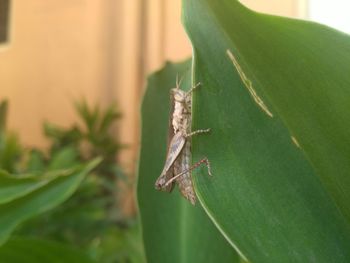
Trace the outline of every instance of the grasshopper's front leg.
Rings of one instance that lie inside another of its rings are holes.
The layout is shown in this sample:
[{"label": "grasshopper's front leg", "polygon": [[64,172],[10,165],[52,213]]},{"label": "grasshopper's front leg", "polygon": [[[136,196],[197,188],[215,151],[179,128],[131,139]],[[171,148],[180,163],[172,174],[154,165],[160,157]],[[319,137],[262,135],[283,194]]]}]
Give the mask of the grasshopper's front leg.
[{"label": "grasshopper's front leg", "polygon": [[185,136],[185,138],[193,137],[192,136],[205,133],[209,133],[211,131],[210,127],[209,129],[202,129],[194,131],[188,134],[183,135]]}]

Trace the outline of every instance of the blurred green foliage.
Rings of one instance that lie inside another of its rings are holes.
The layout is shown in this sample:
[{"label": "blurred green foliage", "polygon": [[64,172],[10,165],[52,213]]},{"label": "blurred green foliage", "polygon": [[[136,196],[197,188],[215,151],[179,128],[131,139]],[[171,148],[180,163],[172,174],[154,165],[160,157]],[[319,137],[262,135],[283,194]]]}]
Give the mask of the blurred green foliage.
[{"label": "blurred green foliage", "polygon": [[8,106],[8,102],[3,100],[0,104],[0,168],[5,170],[11,173],[15,171],[15,166],[21,154],[22,150],[17,137],[14,133],[6,132],[6,125]]},{"label": "blurred green foliage", "polygon": [[[63,262],[62,259],[66,263],[93,263],[94,261],[89,258],[89,257],[74,249],[61,243],[33,238],[14,238],[1,247],[0,252],[0,263],[39,263],[37,262],[56,263]],[[19,250],[22,253],[18,253]]]},{"label": "blurred green foliage", "polygon": [[15,176],[21,174],[35,174],[39,176],[50,171],[75,167],[98,157],[102,157],[102,162],[89,174],[69,200],[53,209],[22,224],[14,233],[19,236],[34,237],[43,240],[55,240],[86,251],[89,256],[99,262],[142,262],[142,245],[139,239],[139,233],[135,218],[124,215],[118,203],[118,184],[120,180],[131,187],[131,183],[116,162],[116,156],[123,146],[115,138],[113,134],[114,126],[121,116],[114,105],[104,109],[98,106],[91,107],[83,100],[74,104],[79,118],[79,124],[75,124],[68,128],[64,128],[48,122],[44,123],[43,132],[51,144],[47,152],[36,148],[26,149],[20,145],[18,138],[15,134],[6,131],[6,120],[8,103],[3,101],[0,105],[0,169],[7,171]]}]

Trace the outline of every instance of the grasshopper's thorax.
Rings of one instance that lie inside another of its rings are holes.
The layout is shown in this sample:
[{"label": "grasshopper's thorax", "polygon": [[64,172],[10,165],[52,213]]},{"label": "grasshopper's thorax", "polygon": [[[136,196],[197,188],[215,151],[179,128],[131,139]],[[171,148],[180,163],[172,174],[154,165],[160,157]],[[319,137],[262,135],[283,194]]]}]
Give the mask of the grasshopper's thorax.
[{"label": "grasshopper's thorax", "polygon": [[174,88],[173,90],[172,88],[172,93],[174,104],[174,109],[172,119],[172,125],[175,133],[179,131],[181,131],[187,133],[190,128],[191,108],[191,96],[184,91],[178,88]]}]

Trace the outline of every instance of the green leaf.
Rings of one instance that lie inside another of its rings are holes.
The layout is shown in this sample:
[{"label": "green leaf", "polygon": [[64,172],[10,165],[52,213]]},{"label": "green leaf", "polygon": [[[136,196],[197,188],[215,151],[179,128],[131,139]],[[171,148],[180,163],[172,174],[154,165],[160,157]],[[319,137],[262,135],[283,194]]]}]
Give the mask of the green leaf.
[{"label": "green leaf", "polygon": [[34,238],[21,237],[17,237],[11,239],[4,245],[0,247],[0,263],[24,263],[22,262],[31,263],[45,262],[50,263],[90,263],[95,262],[90,259],[83,253],[66,245],[56,242],[46,240],[42,240]]},{"label": "green leaf", "polygon": [[172,64],[168,63],[162,71],[156,73],[150,77],[142,108],[142,139],[138,185],[138,201],[141,215],[143,238],[148,262],[160,262],[164,263],[171,262],[181,263],[204,262],[232,262],[239,262],[239,257],[223,238],[206,215],[200,205],[193,206],[179,194],[176,188],[171,194],[155,191],[154,184],[162,169],[165,161],[167,141],[170,89],[174,87],[177,74],[181,77],[185,77],[182,86],[189,89],[190,69],[190,61],[180,64]]},{"label": "green leaf", "polygon": [[28,154],[28,160],[26,163],[26,167],[25,171],[29,173],[34,172],[41,172],[45,171],[46,167],[45,158],[44,153],[39,150],[36,149],[32,149]]},{"label": "green leaf", "polygon": [[[6,241],[16,226],[25,220],[49,210],[55,207],[63,202],[71,196],[84,178],[100,161],[98,158],[85,165],[72,169],[52,172],[40,182],[36,180],[28,178],[16,179],[11,179],[3,177],[4,185],[0,185],[0,194],[2,191],[2,196],[1,200],[3,201],[0,205],[0,245]],[[15,190],[21,190],[24,192],[16,194]],[[8,194],[7,199],[4,193]]]},{"label": "green leaf", "polygon": [[38,178],[38,176],[14,177],[3,171],[0,171],[0,204],[8,203],[33,191],[45,185],[53,179],[47,178],[48,179]]},{"label": "green leaf", "polygon": [[64,169],[71,167],[77,163],[78,155],[78,151],[76,148],[67,146],[60,149],[57,152],[53,153],[52,159],[51,159],[49,164],[48,167],[49,170]]},{"label": "green leaf", "polygon": [[15,168],[16,162],[22,150],[17,137],[15,134],[6,131],[7,122],[8,106],[8,102],[5,100],[0,102],[0,168],[12,172],[16,170]]},{"label": "green leaf", "polygon": [[193,173],[199,198],[207,213],[230,242],[238,247],[241,253],[252,262],[350,262],[350,149],[349,144],[350,110],[350,80],[348,72],[350,65],[350,37],[329,28],[313,23],[255,13],[242,6],[237,0],[183,0],[184,22],[193,46],[194,53],[193,82],[202,82],[202,88],[194,94],[193,111],[193,130],[204,127],[213,128],[210,136],[193,138],[193,156],[194,162],[206,155],[210,159],[214,176],[209,179],[204,170],[199,174]]},{"label": "green leaf", "polygon": [[14,134],[9,132],[4,132],[2,135],[0,131],[0,169],[6,170],[11,172],[15,172],[16,170],[16,165],[21,153],[22,153],[22,147],[20,146],[18,137]]},{"label": "green leaf", "polygon": [[83,121],[87,128],[88,132],[94,132],[96,128],[100,114],[100,108],[96,105],[94,108],[90,107],[85,99],[82,100],[75,103],[75,107],[77,112]]},{"label": "green leaf", "polygon": [[139,225],[129,226],[126,228],[122,228],[114,226],[106,228],[101,234],[101,242],[94,245],[93,251],[90,251],[90,254],[95,254],[95,258],[97,258],[98,262],[111,263],[118,262],[137,263],[141,263],[146,262],[144,257],[143,244],[140,235]]}]

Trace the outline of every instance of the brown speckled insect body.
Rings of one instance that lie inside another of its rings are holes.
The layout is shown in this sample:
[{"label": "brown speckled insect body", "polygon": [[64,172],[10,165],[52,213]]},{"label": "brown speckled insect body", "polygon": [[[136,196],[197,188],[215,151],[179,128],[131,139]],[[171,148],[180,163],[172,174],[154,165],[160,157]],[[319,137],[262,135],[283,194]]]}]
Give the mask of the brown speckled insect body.
[{"label": "brown speckled insect body", "polygon": [[176,182],[182,195],[194,205],[196,201],[196,196],[191,177],[191,171],[203,163],[207,164],[209,176],[211,175],[210,168],[210,163],[206,157],[191,167],[191,144],[190,137],[197,134],[206,133],[210,131],[210,129],[202,130],[191,132],[191,115],[192,93],[200,84],[193,87],[187,92],[184,91],[179,88],[180,85],[177,80],[176,88],[171,90],[171,99],[172,113],[170,117],[169,138],[167,157],[165,165],[161,174],[155,184],[156,189],[171,192]]}]

